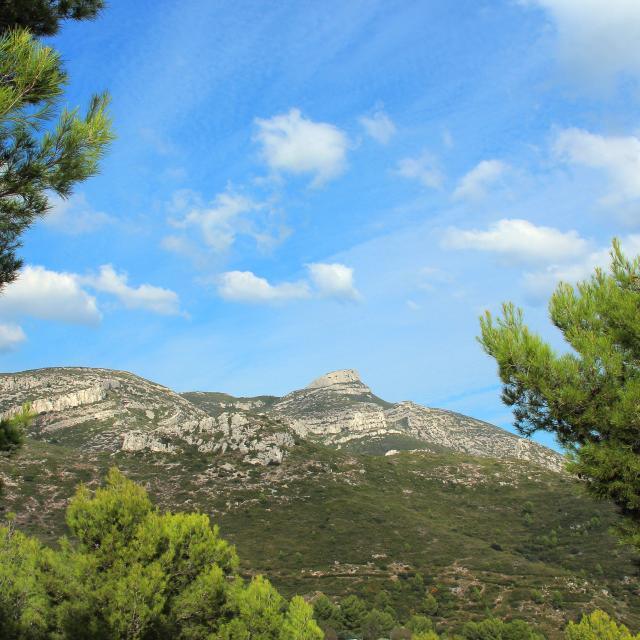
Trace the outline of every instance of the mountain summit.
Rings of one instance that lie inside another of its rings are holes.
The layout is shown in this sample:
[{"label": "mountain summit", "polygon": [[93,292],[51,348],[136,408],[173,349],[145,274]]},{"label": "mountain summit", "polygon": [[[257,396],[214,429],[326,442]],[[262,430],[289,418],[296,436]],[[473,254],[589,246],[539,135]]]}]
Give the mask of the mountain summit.
[{"label": "mountain summit", "polygon": [[350,385],[357,384],[364,386],[357,371],[352,369],[346,369],[344,370],[339,370],[328,373],[312,381],[306,388],[311,389],[329,387],[337,385]]}]

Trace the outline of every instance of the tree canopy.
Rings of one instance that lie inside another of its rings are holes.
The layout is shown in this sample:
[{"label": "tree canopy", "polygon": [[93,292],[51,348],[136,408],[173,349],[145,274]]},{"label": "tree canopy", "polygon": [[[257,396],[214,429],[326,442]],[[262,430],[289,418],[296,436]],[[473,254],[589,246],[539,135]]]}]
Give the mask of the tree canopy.
[{"label": "tree canopy", "polygon": [[510,303],[503,305],[502,316],[495,320],[489,312],[481,319],[481,343],[486,352],[496,359],[503,384],[502,400],[513,409],[516,428],[526,437],[539,430],[551,432],[573,454],[570,469],[584,479],[593,495],[613,501],[627,518],[623,537],[640,548],[640,416],[638,399],[640,395],[640,260],[625,258],[618,241],[613,241],[610,271],[597,268],[590,278],[574,287],[563,282],[559,285],[550,299],[549,310],[551,321],[561,332],[570,349],[560,354],[525,325],[523,312]]},{"label": "tree canopy", "polygon": [[36,36],[50,36],[55,34],[59,31],[62,21],[71,19],[78,20],[93,19],[105,5],[105,0],[4,0],[0,5],[0,31],[5,31],[11,28],[19,27],[27,29]]},{"label": "tree canopy", "polygon": [[162,513],[153,508],[145,490],[113,468],[108,475],[106,485],[92,494],[84,485],[78,489],[67,510],[67,520],[72,540],[61,539],[59,551],[44,547],[12,526],[0,527],[0,636],[5,640],[30,640],[40,638],[67,640],[158,640],[168,638],[191,640],[222,638],[229,640],[321,640],[323,634],[313,619],[313,608],[298,596],[288,603],[264,577],[258,575],[247,583],[238,574],[239,561],[235,549],[220,537],[218,528],[210,524],[208,516],[195,513]]}]

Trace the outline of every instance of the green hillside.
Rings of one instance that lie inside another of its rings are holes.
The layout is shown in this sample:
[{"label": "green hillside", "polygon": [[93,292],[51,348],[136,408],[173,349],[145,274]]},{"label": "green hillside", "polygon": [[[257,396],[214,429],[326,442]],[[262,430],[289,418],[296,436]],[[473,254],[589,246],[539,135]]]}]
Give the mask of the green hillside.
[{"label": "green hillside", "polygon": [[130,478],[146,484],[155,502],[165,509],[206,511],[221,527],[223,535],[235,543],[246,568],[267,573],[282,592],[312,594],[320,590],[334,597],[356,592],[372,602],[379,590],[387,590],[400,616],[421,610],[426,592],[434,594],[439,605],[434,618],[442,629],[456,629],[462,622],[492,614],[507,618],[520,617],[537,622],[550,637],[556,636],[560,623],[598,605],[635,630],[640,628],[640,611],[634,558],[607,533],[617,519],[609,505],[594,503],[571,478],[522,462],[476,458],[450,453],[403,453],[392,456],[350,454],[300,441],[282,465],[259,467],[242,464],[240,456],[171,455],[92,452],[31,439],[14,458],[0,460],[0,470],[5,484],[2,509],[17,512],[17,526],[50,542],[64,532],[63,510],[78,481],[95,485],[108,467],[118,465]]}]

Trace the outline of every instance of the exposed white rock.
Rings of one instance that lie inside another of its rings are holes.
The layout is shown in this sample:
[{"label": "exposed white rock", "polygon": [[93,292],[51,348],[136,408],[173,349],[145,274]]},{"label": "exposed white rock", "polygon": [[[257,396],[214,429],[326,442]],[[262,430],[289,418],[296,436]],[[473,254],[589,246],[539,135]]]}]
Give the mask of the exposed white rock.
[{"label": "exposed white rock", "polygon": [[317,378],[310,383],[306,388],[311,389],[327,387],[339,384],[361,383],[360,377],[357,371],[352,369],[348,369],[346,370],[340,370],[331,372]]},{"label": "exposed white rock", "polygon": [[152,435],[138,431],[130,431],[123,434],[122,451],[132,452],[146,450],[153,452],[170,453],[176,453],[176,447],[167,443],[163,443]]}]

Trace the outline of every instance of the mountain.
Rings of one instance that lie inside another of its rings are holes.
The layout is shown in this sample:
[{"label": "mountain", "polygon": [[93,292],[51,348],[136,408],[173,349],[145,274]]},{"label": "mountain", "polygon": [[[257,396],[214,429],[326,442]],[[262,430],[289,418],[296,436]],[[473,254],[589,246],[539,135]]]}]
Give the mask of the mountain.
[{"label": "mountain", "polygon": [[396,450],[419,449],[432,452],[445,450],[492,458],[512,458],[530,461],[554,470],[561,470],[563,466],[562,456],[532,441],[518,437],[488,423],[449,411],[424,407],[409,401],[393,404],[378,398],[361,380],[355,370],[342,370],[329,373],[316,379],[303,389],[295,391],[281,398],[267,397],[234,399],[220,394],[196,393],[183,394],[185,398],[213,415],[222,408],[252,412],[259,411],[286,424],[301,437],[332,446],[365,453],[388,453]]},{"label": "mountain", "polygon": [[633,628],[640,628],[640,603],[635,555],[617,544],[608,531],[620,520],[610,505],[593,501],[570,476],[558,470],[561,456],[471,417],[408,403],[390,404],[375,396],[354,371],[333,372],[283,397],[235,398],[223,393],[198,392],[181,394],[126,372],[83,368],[56,368],[0,375],[0,414],[8,415],[28,401],[38,414],[24,447],[11,457],[0,457],[0,512],[16,512],[15,525],[52,543],[65,532],[64,509],[79,482],[95,487],[114,464],[131,478],[145,485],[160,509],[197,510],[209,514],[229,540],[236,544],[247,573],[265,571],[285,594],[323,592],[333,596],[356,593],[372,602],[380,588],[387,591],[394,607],[402,615],[419,610],[427,590],[437,598],[436,622],[444,629],[454,630],[466,620],[484,618],[486,613],[534,620],[553,639],[564,622],[591,607],[602,607]]}]

